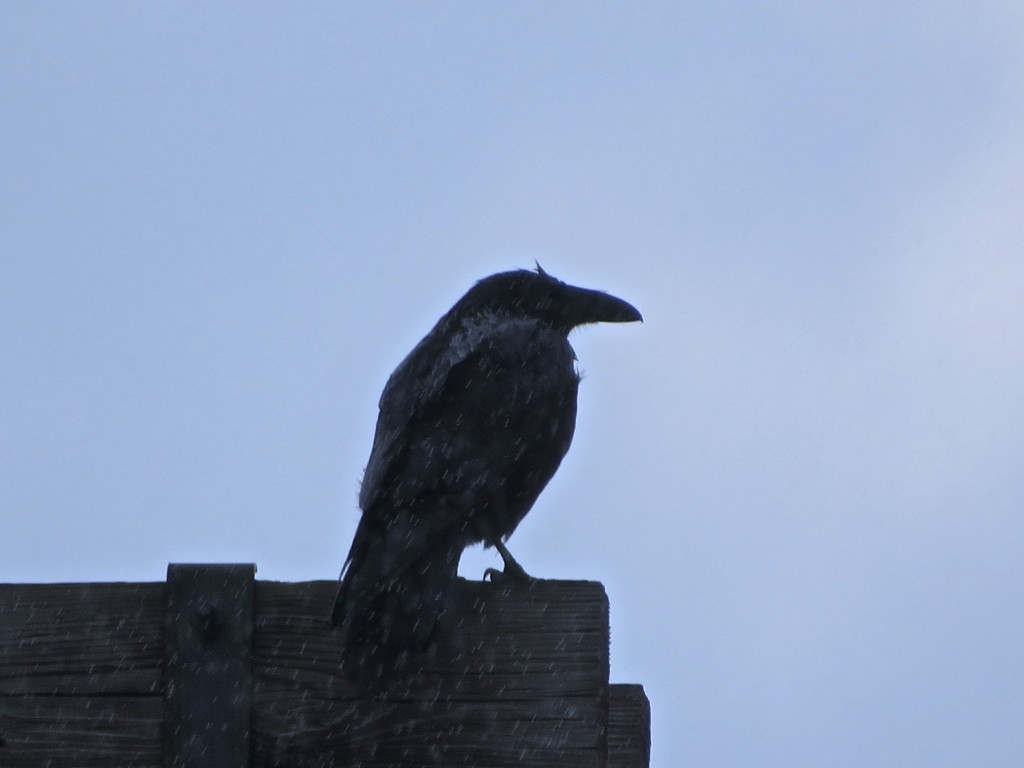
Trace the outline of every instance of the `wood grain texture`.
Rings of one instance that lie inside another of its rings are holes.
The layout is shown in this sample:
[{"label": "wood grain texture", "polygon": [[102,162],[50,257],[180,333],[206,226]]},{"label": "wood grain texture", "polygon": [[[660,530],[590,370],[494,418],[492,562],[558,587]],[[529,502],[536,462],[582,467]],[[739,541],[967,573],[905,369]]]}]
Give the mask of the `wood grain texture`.
[{"label": "wood grain texture", "polygon": [[607,740],[607,768],[647,768],[650,760],[650,726],[651,718],[649,701],[641,685],[629,684],[609,685],[609,706]]},{"label": "wood grain texture", "polygon": [[11,768],[65,765],[74,766],[156,766],[160,764],[161,703],[164,644],[165,585],[161,583],[105,583],[97,584],[34,584],[0,585],[0,740],[0,766]]},{"label": "wood grain texture", "polygon": [[0,696],[0,733],[5,743],[0,749],[0,765],[4,768],[40,768],[44,766],[73,766],[77,768],[154,768],[161,765],[161,738],[162,702],[159,696],[20,696]]},{"label": "wood grain texture", "polygon": [[395,766],[462,765],[603,766],[608,666],[608,603],[602,585],[588,582],[536,582],[529,586],[507,588],[460,580],[456,610],[447,619],[438,642],[422,660],[422,670],[375,698],[367,698],[338,673],[341,656],[335,636],[325,621],[337,586],[331,581],[300,585],[257,582],[253,669],[257,681],[253,720],[254,766]]},{"label": "wood grain texture", "polygon": [[0,585],[0,696],[18,694],[67,695],[159,695],[161,691],[161,672],[164,650],[165,583],[34,584]]},{"label": "wood grain texture", "polygon": [[[251,765],[295,768],[337,766],[536,766],[547,768],[646,766],[649,758],[649,708],[640,686],[608,686],[608,601],[602,585],[591,582],[539,581],[529,585],[509,587],[459,580],[455,608],[443,619],[439,636],[408,678],[375,695],[355,689],[340,672],[341,655],[337,636],[326,620],[337,588],[334,581],[291,583],[255,581],[250,662],[252,703],[249,739]],[[160,766],[167,666],[168,591],[166,583],[109,584],[0,585],[0,766]]]}]

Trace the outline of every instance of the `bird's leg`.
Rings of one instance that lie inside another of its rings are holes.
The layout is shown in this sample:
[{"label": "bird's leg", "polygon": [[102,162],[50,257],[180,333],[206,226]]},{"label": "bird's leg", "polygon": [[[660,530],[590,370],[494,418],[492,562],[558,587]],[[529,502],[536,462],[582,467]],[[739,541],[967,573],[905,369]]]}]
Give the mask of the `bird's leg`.
[{"label": "bird's leg", "polygon": [[492,582],[496,583],[500,581],[511,581],[525,584],[534,580],[515,559],[501,540],[497,539],[491,543],[496,548],[503,560],[504,564],[503,572],[492,568],[486,569],[484,576],[485,580],[489,577]]}]

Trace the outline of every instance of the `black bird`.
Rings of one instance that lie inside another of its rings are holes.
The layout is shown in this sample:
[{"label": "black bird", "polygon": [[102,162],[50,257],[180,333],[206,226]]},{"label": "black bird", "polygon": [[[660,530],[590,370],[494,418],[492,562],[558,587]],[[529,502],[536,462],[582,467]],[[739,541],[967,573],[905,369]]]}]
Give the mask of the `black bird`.
[{"label": "black bird", "polygon": [[439,321],[390,376],[381,397],[374,441],[358,499],[362,514],[344,569],[331,620],[341,628],[345,674],[358,681],[385,680],[406,669],[413,655],[428,646],[443,611],[464,549],[475,542],[496,547],[505,562],[504,572],[489,571],[493,578],[530,579],[502,542],[512,534],[557,469],[572,440],[575,426],[579,377],[568,335],[574,327],[591,323],[641,321],[641,314],[627,302],[602,292],[570,286],[546,274],[538,265],[536,271],[519,270],[496,274],[478,281]]}]

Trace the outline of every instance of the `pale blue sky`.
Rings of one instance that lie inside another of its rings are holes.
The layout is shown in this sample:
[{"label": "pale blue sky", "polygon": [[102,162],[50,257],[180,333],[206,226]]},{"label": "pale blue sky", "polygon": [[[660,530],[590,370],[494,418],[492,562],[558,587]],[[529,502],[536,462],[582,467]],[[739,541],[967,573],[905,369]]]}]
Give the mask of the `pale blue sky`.
[{"label": "pale blue sky", "polygon": [[[378,394],[392,368],[475,278],[539,261],[556,277],[619,294],[644,311],[645,325],[586,328],[573,338],[584,374],[576,444],[510,546],[535,575],[602,580],[612,599],[612,680],[645,684],[653,704],[654,766],[1019,767],[1024,750],[1024,147],[1024,12],[1018,2],[797,2],[304,4],[6,3],[0,18],[0,581],[162,580],[167,561],[255,561],[262,579],[299,580],[335,577],[357,521],[356,490],[372,437]],[[465,574],[476,577],[494,558],[475,551],[464,558]]]}]

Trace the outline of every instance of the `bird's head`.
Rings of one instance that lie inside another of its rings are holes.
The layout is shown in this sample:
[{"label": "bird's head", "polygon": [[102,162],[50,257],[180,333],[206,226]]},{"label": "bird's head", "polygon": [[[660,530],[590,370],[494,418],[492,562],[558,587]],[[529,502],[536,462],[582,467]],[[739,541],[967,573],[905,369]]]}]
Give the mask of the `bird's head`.
[{"label": "bird's head", "polygon": [[463,317],[488,313],[535,318],[566,334],[576,327],[597,322],[626,322],[643,321],[640,312],[626,301],[600,291],[568,285],[545,272],[538,264],[536,271],[518,270],[495,274],[478,281],[452,309],[452,313]]}]

